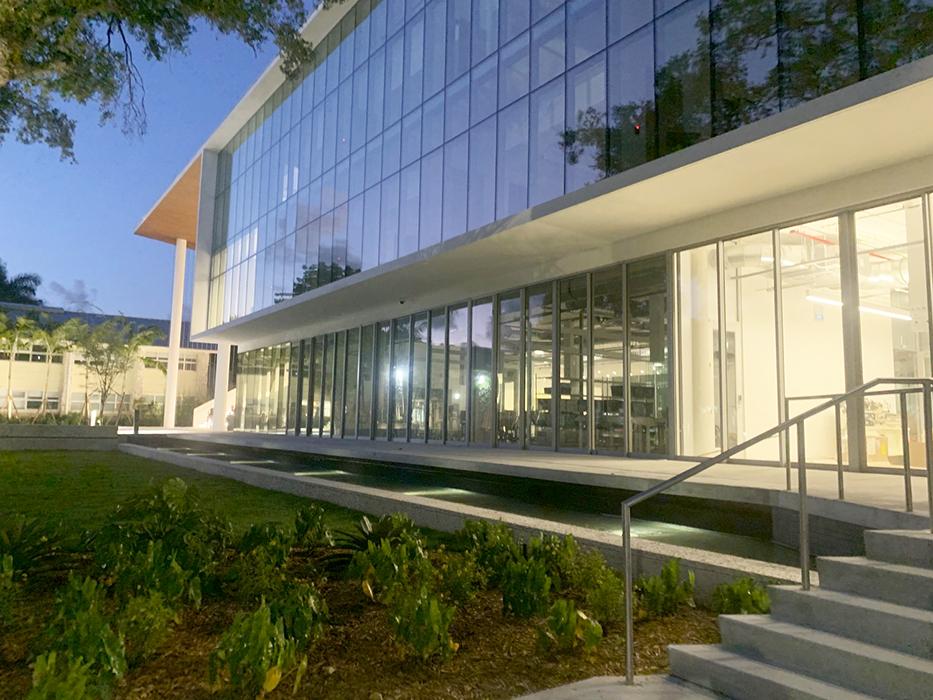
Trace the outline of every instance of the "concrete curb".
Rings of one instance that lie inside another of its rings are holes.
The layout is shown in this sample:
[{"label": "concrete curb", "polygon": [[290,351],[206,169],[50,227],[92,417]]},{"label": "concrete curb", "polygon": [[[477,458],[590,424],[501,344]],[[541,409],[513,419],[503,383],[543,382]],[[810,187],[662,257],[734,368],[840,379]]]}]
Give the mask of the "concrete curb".
[{"label": "concrete curb", "polygon": [[[520,539],[528,539],[542,532],[574,536],[582,546],[600,550],[612,567],[621,568],[623,561],[621,537],[596,530],[418,496],[407,496],[375,488],[305,477],[249,465],[233,464],[205,457],[194,456],[132,444],[122,444],[119,449],[128,454],[164,462],[210,475],[228,478],[259,487],[323,501],[375,515],[404,511],[419,525],[442,531],[451,532],[461,528],[467,519],[505,522]],[[799,571],[795,568],[697,549],[638,539],[632,541],[635,576],[656,574],[670,558],[679,558],[685,568],[693,570],[696,576],[696,597],[701,602],[708,602],[716,586],[740,576],[751,576],[763,582],[800,583]]]}]

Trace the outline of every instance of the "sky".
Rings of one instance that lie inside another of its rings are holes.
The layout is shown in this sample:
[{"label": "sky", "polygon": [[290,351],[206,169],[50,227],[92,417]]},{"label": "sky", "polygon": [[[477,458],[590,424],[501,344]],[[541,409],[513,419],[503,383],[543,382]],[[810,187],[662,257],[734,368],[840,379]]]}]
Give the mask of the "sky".
[{"label": "sky", "polygon": [[[132,235],[136,226],[274,57],[272,46],[256,53],[234,38],[220,36],[205,27],[193,35],[187,54],[174,56],[164,63],[140,63],[146,91],[148,130],[144,137],[123,135],[118,122],[100,126],[96,105],[66,108],[78,122],[75,138],[77,164],[60,160],[59,153],[42,144],[23,145],[8,137],[0,146],[0,259],[6,263],[9,274],[31,272],[41,275],[40,299],[50,306],[68,306],[83,295],[104,312],[155,318],[170,317],[174,249],[170,245]],[[193,253],[188,253],[186,307],[190,302],[190,282],[193,270]]]}]

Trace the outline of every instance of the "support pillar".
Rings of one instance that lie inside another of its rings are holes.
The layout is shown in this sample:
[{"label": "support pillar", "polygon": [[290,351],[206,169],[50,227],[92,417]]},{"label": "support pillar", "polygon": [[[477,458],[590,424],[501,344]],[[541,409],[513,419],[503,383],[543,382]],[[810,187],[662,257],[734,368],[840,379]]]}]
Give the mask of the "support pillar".
[{"label": "support pillar", "polygon": [[176,239],[172,296],[172,310],[170,324],[167,369],[165,391],[163,427],[168,428],[174,428],[177,399],[182,319],[186,255],[187,251],[187,242],[183,239]]},{"label": "support pillar", "polygon": [[228,410],[228,397],[229,389],[228,384],[229,376],[231,347],[229,343],[218,343],[215,366],[212,431],[227,431],[226,418]]}]

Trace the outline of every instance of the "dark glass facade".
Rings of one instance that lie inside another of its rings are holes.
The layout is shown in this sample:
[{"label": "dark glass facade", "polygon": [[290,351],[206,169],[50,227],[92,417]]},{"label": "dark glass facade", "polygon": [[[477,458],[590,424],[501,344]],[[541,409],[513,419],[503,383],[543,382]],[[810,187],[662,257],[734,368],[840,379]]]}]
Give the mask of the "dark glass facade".
[{"label": "dark glass facade", "polygon": [[[612,175],[933,52],[933,2],[929,0],[566,0],[359,0],[319,45],[316,61],[300,79],[281,86],[219,155],[209,301],[209,326],[215,326],[435,244]],[[556,415],[541,408],[541,439],[547,441],[555,429],[570,438]],[[464,344],[461,366],[447,368],[462,385],[470,347]],[[388,408],[363,430],[389,431]],[[453,434],[465,437],[470,427],[453,421]],[[442,407],[445,411],[464,411],[465,404]]]}]

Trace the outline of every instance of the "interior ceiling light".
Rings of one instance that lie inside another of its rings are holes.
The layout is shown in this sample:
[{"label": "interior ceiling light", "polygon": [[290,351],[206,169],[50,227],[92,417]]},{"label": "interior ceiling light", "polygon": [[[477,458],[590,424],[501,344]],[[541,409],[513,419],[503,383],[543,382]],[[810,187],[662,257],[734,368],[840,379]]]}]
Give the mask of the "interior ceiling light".
[{"label": "interior ceiling light", "polygon": [[[864,305],[860,305],[858,310],[862,313],[890,318],[897,320],[912,321],[912,316],[908,314]],[[810,302],[829,306],[842,307],[843,303],[841,301],[814,295],[808,295],[804,298]]]},{"label": "interior ceiling light", "polygon": [[[781,265],[783,267],[791,267],[797,264],[796,262],[783,257],[782,256]],[[760,259],[762,263],[773,264],[774,260],[773,256],[763,255]]]}]

